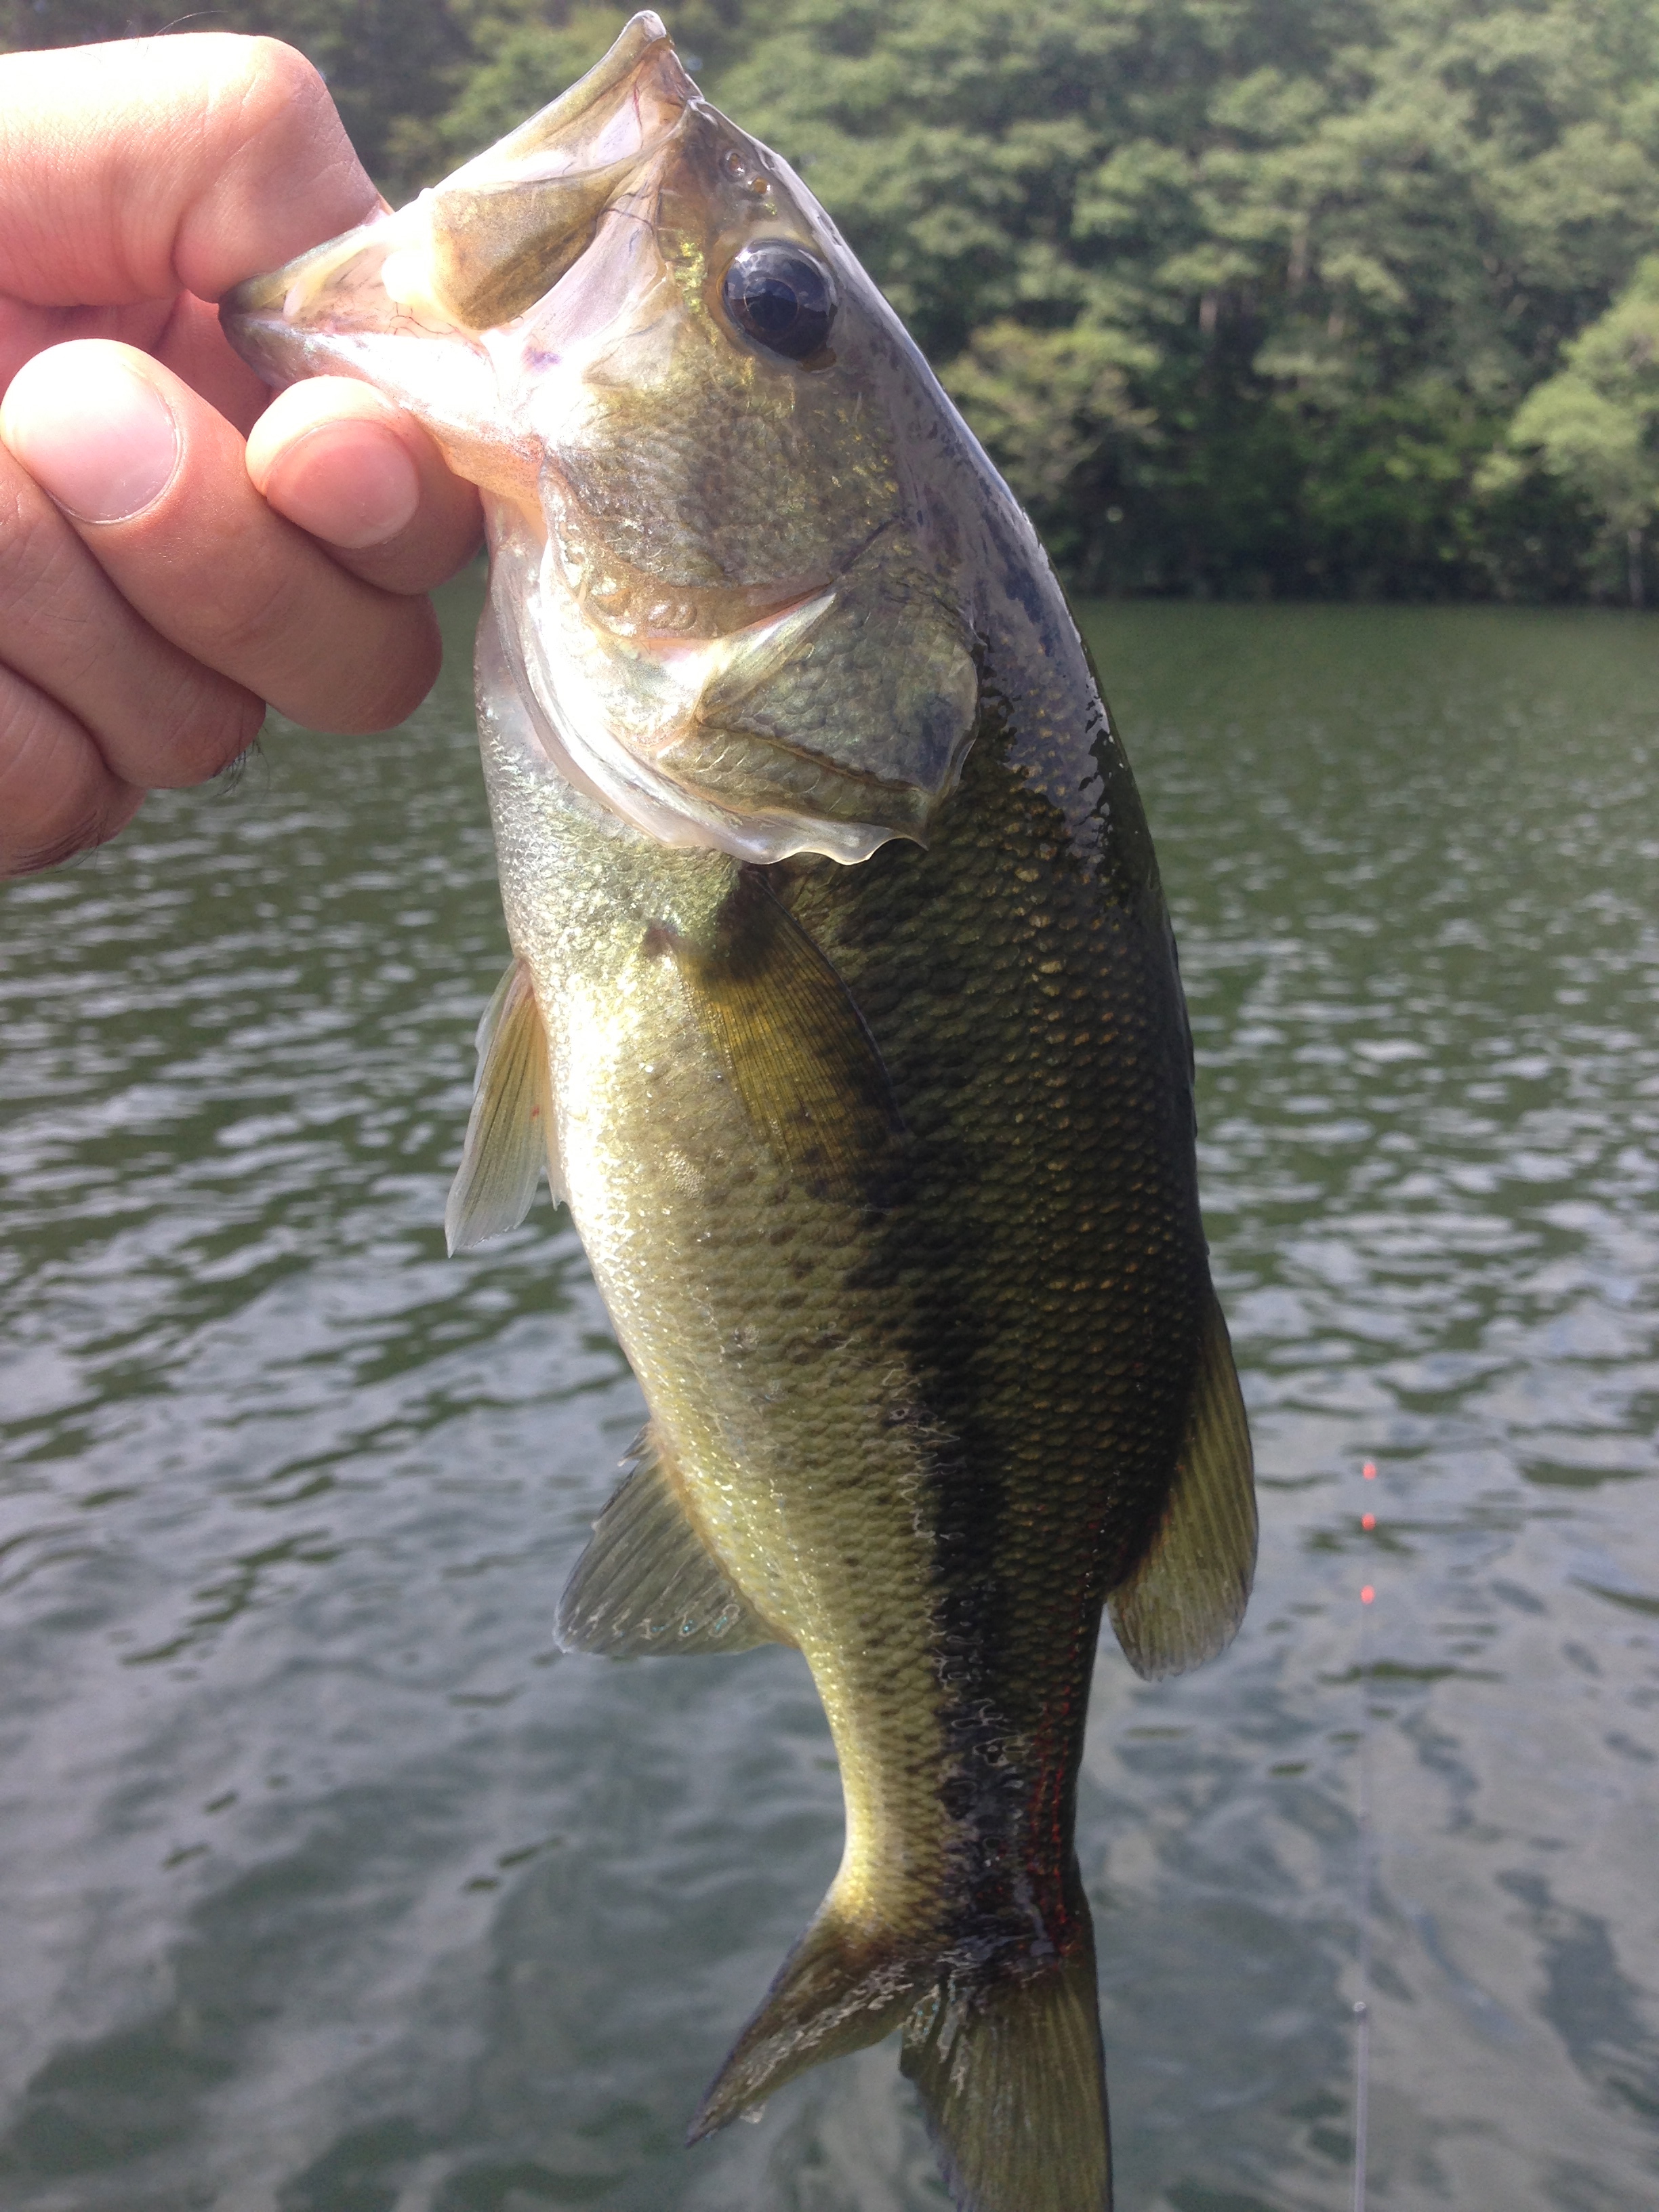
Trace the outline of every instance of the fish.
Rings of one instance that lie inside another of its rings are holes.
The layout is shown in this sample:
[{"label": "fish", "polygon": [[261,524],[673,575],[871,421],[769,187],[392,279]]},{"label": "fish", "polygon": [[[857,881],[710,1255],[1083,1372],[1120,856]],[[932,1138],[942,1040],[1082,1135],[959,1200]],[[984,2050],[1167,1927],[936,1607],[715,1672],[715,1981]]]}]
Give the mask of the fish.
[{"label": "fish", "polygon": [[689,2130],[703,2138],[808,2068],[897,2032],[948,2185],[963,2212],[1107,2212],[1112,2175],[1094,1938],[1074,1833],[1084,1729],[1103,1610],[1137,1674],[1167,1675],[1215,1655],[1239,1626],[1255,1568],[1256,1521],[1248,1423],[1199,1212],[1192,1047],[1168,909],[1131,769],[1079,632],[1031,526],[826,212],[786,163],[704,100],[656,15],[639,13],[586,77],[440,184],[228,296],[224,327],[271,384],[322,372],[363,378],[416,416],[484,498],[490,577],[476,656],[478,729],[513,959],[479,1025],[477,1088],[445,1221],[455,1250],[516,1225],[546,1176],[570,1211],[650,1419],[558,1606],[562,1646],[608,1656],[719,1656],[776,1642],[804,1654],[829,1720],[845,1797],[844,1854],[827,1896],[721,2065]]}]

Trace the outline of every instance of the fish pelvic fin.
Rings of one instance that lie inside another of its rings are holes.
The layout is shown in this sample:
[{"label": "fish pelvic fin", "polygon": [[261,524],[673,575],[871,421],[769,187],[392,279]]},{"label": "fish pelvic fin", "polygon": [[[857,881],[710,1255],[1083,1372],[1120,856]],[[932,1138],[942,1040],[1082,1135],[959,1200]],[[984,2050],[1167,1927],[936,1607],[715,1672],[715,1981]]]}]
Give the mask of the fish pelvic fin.
[{"label": "fish pelvic fin", "polygon": [[1186,1671],[1218,1653],[1231,1640],[1242,1620],[1253,1581],[1257,1542],[1257,1520],[1249,1433],[1224,1318],[1212,1291],[1206,1315],[1198,1373],[1179,1453],[1177,1472],[1163,1521],[1139,1565],[1108,1597],[1109,1615],[1121,1645],[1136,1673],[1151,1679]]},{"label": "fish pelvic fin", "polygon": [[516,959],[508,966],[481,1018],[477,1034],[477,1074],[461,1161],[447,1198],[444,1219],[448,1250],[453,1255],[519,1225],[532,1202],[544,1165],[556,1196],[562,1194],[556,1133],[552,1115],[548,1042],[526,962]]},{"label": "fish pelvic fin", "polygon": [[562,1648],[615,1657],[702,1655],[742,1650],[782,1639],[742,1595],[714,1556],[690,1516],[673,1470],[672,1455],[648,1425],[632,1447],[630,1469],[604,1511],[559,1602],[555,1630]]},{"label": "fish pelvic fin", "polygon": [[763,2002],[737,2040],[693,2119],[687,2141],[696,2142],[761,2103],[787,2081],[826,2059],[848,2053],[879,2040],[905,2018],[935,1970],[932,1964],[908,1959],[895,1949],[890,1930],[862,1930],[841,1916],[833,1888],[811,1924],[787,1959]]},{"label": "fish pelvic fin", "polygon": [[1023,1975],[976,1976],[951,1968],[915,2006],[905,2023],[900,2067],[917,2087],[944,2175],[959,2212],[1110,2212],[1112,2196],[1109,2121],[1091,1926],[1074,1869],[1072,1945]]},{"label": "fish pelvic fin", "polygon": [[724,911],[715,945],[707,951],[678,941],[675,953],[690,998],[737,1085],[750,1115],[797,1176],[824,1194],[854,1204],[880,1203],[902,1130],[890,1079],[877,1046],[846,986],[823,952],[754,869],[744,868]]}]

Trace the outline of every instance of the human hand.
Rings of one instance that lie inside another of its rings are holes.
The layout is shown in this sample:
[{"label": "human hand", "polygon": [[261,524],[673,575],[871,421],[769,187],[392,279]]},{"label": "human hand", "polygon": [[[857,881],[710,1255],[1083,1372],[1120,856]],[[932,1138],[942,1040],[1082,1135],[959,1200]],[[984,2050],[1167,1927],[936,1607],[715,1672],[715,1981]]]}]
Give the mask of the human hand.
[{"label": "human hand", "polygon": [[293,720],[349,733],[387,728],[411,711],[436,677],[441,647],[426,592],[464,562],[480,535],[477,493],[448,473],[428,434],[364,384],[320,378],[272,397],[224,341],[212,302],[236,283],[356,224],[380,205],[316,71],[296,52],[273,41],[206,33],[0,57],[0,876],[42,867],[116,834],[152,789],[204,781],[246,750],[270,703]]}]

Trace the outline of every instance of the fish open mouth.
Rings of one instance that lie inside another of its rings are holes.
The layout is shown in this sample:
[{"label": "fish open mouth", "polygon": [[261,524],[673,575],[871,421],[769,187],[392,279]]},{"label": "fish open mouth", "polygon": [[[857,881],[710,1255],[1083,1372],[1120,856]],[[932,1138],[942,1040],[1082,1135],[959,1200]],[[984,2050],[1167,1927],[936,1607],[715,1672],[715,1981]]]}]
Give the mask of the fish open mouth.
[{"label": "fish open mouth", "polygon": [[591,245],[599,221],[672,133],[698,90],[680,64],[660,18],[644,12],[633,17],[605,58],[566,94],[403,210],[384,215],[234,289],[223,301],[223,313],[233,325],[275,325],[289,332],[386,329],[398,310],[424,326],[476,332],[501,326],[541,299]]},{"label": "fish open mouth", "polygon": [[860,379],[853,290],[836,276],[834,230],[786,167],[702,102],[656,16],[640,15],[594,70],[550,106],[428,191],[228,295],[222,312],[232,341],[274,384],[318,373],[362,376],[423,422],[455,468],[484,491],[491,536],[495,619],[549,753],[578,785],[647,836],[767,863],[805,850],[856,863],[894,836],[921,842],[957,781],[975,722],[978,684],[966,616],[922,546],[896,466]]}]

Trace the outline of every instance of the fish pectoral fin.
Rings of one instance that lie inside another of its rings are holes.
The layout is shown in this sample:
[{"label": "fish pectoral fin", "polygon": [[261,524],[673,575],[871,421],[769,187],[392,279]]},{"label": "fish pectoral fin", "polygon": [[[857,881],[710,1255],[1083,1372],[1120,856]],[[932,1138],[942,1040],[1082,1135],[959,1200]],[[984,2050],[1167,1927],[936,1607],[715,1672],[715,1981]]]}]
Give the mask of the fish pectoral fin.
[{"label": "fish pectoral fin", "polygon": [[1134,1671],[1148,1679],[1182,1672],[1218,1654],[1231,1639],[1242,1620],[1253,1580],[1256,1552],[1257,1520],[1249,1428],[1224,1319],[1212,1292],[1195,1382],[1170,1501],[1162,1523],[1141,1563],[1108,1597],[1108,1610],[1118,1639]]},{"label": "fish pectoral fin", "polygon": [[479,1023],[477,1040],[478,1070],[462,1158],[446,1205],[445,1226],[451,1255],[515,1227],[525,1218],[534,1198],[541,1170],[545,1164],[556,1196],[562,1194],[552,1114],[547,1041],[526,963],[516,959],[505,972]]},{"label": "fish pectoral fin", "polygon": [[675,957],[697,1013],[717,1046],[751,1118],[802,1181],[853,1203],[877,1203],[902,1130],[890,1079],[875,1042],[844,982],[817,944],[772,892],[757,870],[741,869],[711,949],[676,939]]},{"label": "fish pectoral fin", "polygon": [[648,1425],[634,1446],[631,1469],[604,1510],[560,1600],[555,1633],[563,1649],[619,1657],[734,1652],[785,1639],[763,1619],[732,1582],[692,1523],[674,1480],[667,1455]]}]

